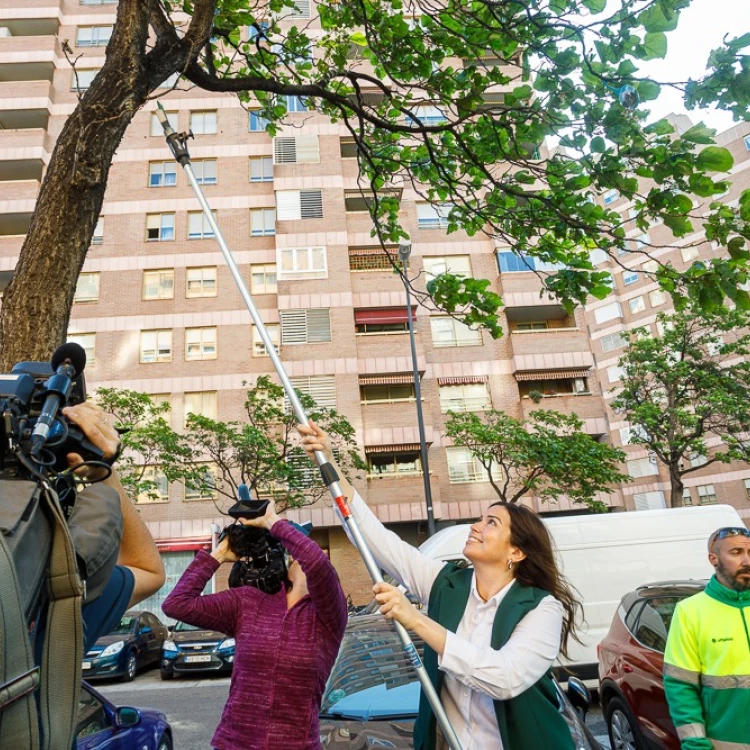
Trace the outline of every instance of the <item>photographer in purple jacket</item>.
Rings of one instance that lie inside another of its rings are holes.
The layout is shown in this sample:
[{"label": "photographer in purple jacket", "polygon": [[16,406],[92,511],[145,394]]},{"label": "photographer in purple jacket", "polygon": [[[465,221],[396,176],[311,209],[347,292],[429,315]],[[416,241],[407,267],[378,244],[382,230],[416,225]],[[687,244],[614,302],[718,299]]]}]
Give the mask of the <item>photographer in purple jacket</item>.
[{"label": "photographer in purple jacket", "polygon": [[265,530],[284,547],[291,559],[287,564],[286,582],[274,593],[267,593],[254,585],[241,585],[241,576],[233,576],[234,587],[220,593],[201,595],[205,585],[224,562],[237,563],[238,557],[230,547],[230,535],[225,536],[211,555],[201,550],[162,606],[166,615],[198,627],[216,630],[235,638],[235,658],[228,699],[212,742],[215,750],[320,750],[318,715],[322,694],[342,641],[347,620],[347,604],[337,575],[326,554],[297,525],[278,518],[271,500],[264,516],[250,520],[240,519],[243,525]]}]

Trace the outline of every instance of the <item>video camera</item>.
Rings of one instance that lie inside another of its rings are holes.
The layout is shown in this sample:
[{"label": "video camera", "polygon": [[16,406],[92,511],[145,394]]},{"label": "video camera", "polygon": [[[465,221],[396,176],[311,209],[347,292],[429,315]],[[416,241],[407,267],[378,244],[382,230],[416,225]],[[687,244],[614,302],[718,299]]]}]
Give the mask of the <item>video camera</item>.
[{"label": "video camera", "polygon": [[81,403],[86,400],[85,380],[82,373],[86,363],[86,354],[82,347],[74,343],[67,343],[56,350],[49,362],[20,362],[13,366],[10,374],[0,374],[0,479],[15,478],[27,478],[48,472],[58,473],[68,468],[67,454],[73,452],[80,454],[86,460],[103,460],[103,451],[89,441],[81,430],[59,413],[63,407]]},{"label": "video camera", "polygon": [[[230,549],[240,559],[234,563],[229,576],[229,587],[253,586],[268,594],[276,594],[287,579],[287,570],[284,557],[284,548],[280,541],[271,536],[266,530],[235,523],[224,528],[219,538],[220,542],[227,536]],[[264,516],[269,501],[252,500],[250,490],[246,485],[242,484],[238,486],[239,501],[228,510],[228,514],[235,519],[252,519]]]}]

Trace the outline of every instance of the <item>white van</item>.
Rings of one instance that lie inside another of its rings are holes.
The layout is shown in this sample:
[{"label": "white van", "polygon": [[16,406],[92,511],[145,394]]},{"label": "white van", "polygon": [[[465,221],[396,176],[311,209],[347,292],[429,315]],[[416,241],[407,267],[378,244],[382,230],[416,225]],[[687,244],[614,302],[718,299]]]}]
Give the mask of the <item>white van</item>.
[{"label": "white van", "polygon": [[[543,518],[553,538],[564,575],[580,593],[584,606],[585,623],[579,632],[583,645],[571,640],[568,645],[570,658],[559,662],[588,682],[597,679],[597,646],[609,630],[612,618],[623,595],[645,584],[671,580],[708,579],[714,572],[707,558],[707,541],[710,534],[720,527],[745,525],[734,507],[727,505],[708,506]],[[419,551],[432,559],[451,561],[464,559],[462,551],[469,533],[469,524],[462,524],[443,529],[420,546]]]}]

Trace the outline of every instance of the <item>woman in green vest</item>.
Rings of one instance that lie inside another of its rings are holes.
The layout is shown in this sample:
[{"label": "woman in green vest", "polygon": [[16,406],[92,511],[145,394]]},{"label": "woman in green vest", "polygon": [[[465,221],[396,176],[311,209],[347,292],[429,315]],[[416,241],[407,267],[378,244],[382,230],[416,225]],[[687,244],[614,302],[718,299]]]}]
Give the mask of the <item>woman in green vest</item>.
[{"label": "woman in green vest", "polygon": [[[576,637],[575,625],[580,604],[557,567],[549,533],[539,517],[524,506],[495,503],[472,525],[463,553],[474,566],[467,569],[426,558],[381,523],[343,476],[340,482],[359,527],[379,566],[399,581],[428,608],[429,616],[412,606],[400,589],[381,582],[373,588],[382,613],[420,636],[425,643],[424,664],[464,750],[573,750],[574,744],[567,724],[560,711],[550,669],[559,652],[565,655],[569,637]],[[447,747],[426,698],[422,695],[414,735],[414,750],[443,750]],[[323,451],[335,467],[329,437],[311,421],[309,426],[298,425],[307,454],[314,460],[313,451]]]}]

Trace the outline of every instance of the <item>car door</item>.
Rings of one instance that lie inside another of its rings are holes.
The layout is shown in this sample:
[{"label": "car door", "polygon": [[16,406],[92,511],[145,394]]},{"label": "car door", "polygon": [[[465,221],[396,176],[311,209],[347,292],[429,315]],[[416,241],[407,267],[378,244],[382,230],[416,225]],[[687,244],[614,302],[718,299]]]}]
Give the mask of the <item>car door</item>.
[{"label": "car door", "polygon": [[130,747],[132,729],[115,727],[109,712],[102,702],[94,695],[86,689],[85,684],[81,690],[77,719],[76,734],[76,750],[123,750]]},{"label": "car door", "polygon": [[138,618],[136,639],[139,651],[139,664],[144,665],[149,664],[153,659],[153,654],[157,636],[153,629],[146,613],[142,613]]},{"label": "car door", "polygon": [[146,615],[148,623],[151,626],[154,637],[150,642],[150,658],[152,662],[158,662],[161,656],[161,652],[164,642],[168,635],[168,630],[155,615],[148,613]]}]

